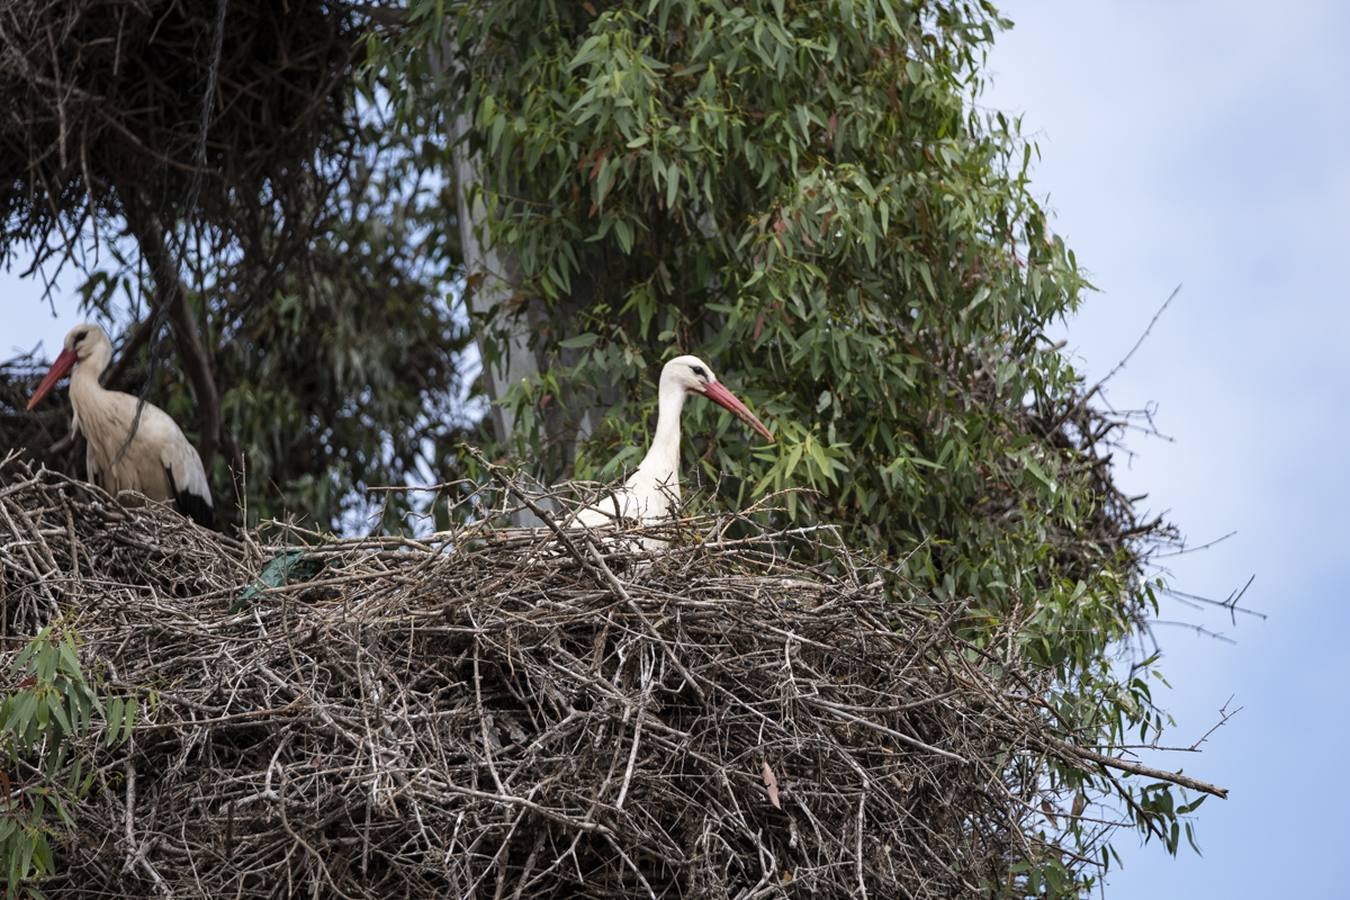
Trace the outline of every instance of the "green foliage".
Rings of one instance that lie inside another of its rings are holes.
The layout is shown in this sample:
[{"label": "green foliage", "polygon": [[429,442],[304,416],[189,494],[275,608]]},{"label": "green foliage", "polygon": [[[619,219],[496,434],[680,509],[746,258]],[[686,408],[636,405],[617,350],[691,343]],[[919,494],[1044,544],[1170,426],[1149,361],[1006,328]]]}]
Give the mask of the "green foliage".
[{"label": "green foliage", "polygon": [[102,721],[102,745],[111,746],[128,740],[137,718],[136,698],[113,698],[106,708],[86,681],[78,661],[75,637],[69,632],[61,634],[48,625],[14,657],[9,673],[13,686],[0,705],[0,863],[5,876],[6,897],[17,897],[25,888],[32,896],[43,896],[32,882],[53,873],[52,841],[60,837],[59,826],[72,827],[71,807],[88,793],[96,776],[92,760],[97,746],[91,740]]},{"label": "green foliage", "polygon": [[[521,290],[551,313],[534,346],[552,365],[500,399],[517,409],[513,449],[537,460],[548,479],[570,474],[541,414],[546,402],[578,418],[593,403],[607,403],[609,413],[574,463],[576,476],[612,478],[634,463],[651,425],[659,363],[678,352],[698,352],[772,424],[778,443],[758,448],[720,412],[696,403],[686,414],[686,454],[731,505],[783,489],[789,519],[843,523],[853,544],[870,546],[901,575],[940,596],[969,598],[973,638],[1017,622],[1022,652],[1045,668],[1047,704],[1065,733],[1098,746],[1120,746],[1137,730],[1155,737],[1163,722],[1149,695],[1151,659],[1122,681],[1112,664],[1113,650],[1134,633],[1154,601],[1143,571],[1150,543],[1167,532],[1143,524],[1112,482],[1103,444],[1116,426],[1087,405],[1080,377],[1045,335],[1048,327],[1076,307],[1089,285],[1028,187],[1033,152],[1012,119],[977,108],[984,54],[1003,22],[991,2],[653,1],[638,4],[414,1],[411,29],[378,59],[402,78],[401,109],[420,122],[430,106],[471,118],[482,178],[470,188],[485,204],[487,237],[512,260]],[[1029,893],[1073,893],[1085,884],[1082,864],[1041,859],[1022,877]],[[1128,790],[1094,771],[1047,771],[1056,788],[1129,801]],[[519,303],[476,322],[495,361],[494,339]],[[1101,837],[1066,825],[1086,851]],[[448,55],[462,62],[444,74],[435,67]]]},{"label": "green foliage", "polygon": [[[438,151],[423,136],[401,140],[389,135],[374,93],[351,101],[363,111],[351,157],[332,160],[322,173],[329,183],[316,183],[311,221],[287,221],[283,210],[261,206],[255,235],[207,231],[201,245],[188,241],[184,264],[201,279],[189,285],[220,396],[224,452],[212,472],[222,515],[233,513],[238,489],[250,519],[291,518],[322,528],[340,528],[344,517],[400,513],[400,495],[388,510],[365,508],[362,493],[367,487],[418,481],[448,472],[465,425],[461,351],[468,345],[467,328],[448,301],[451,253],[441,242],[439,186],[409,176],[413,157],[434,159]],[[114,247],[109,268],[94,272],[84,289],[85,306],[112,323],[114,335],[146,317],[139,300],[155,290],[131,245]],[[161,343],[144,348],[121,388],[138,392],[148,373],[151,350],[162,360],[150,399],[165,408],[195,440],[204,426],[192,384],[166,329]],[[230,467],[243,474],[242,486],[232,486]]]}]

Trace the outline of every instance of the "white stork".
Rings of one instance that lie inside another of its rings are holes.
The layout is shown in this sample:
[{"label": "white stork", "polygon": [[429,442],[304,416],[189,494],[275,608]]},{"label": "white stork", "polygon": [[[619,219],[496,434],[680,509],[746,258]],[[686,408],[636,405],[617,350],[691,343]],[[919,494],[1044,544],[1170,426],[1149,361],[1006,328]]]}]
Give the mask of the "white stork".
[{"label": "white stork", "polygon": [[59,380],[73,369],[69,394],[74,413],[73,425],[85,435],[87,478],[115,495],[126,490],[139,492],[154,500],[174,503],[180,512],[209,528],[214,518],[210,489],[199,455],[172,418],[153,404],[145,403],[134,436],[128,445],[127,438],[135,421],[138,399],[130,394],[104,389],[99,382],[112,357],[112,344],[103,329],[94,323],[75,326],[65,338],[63,349],[26,406],[31,411]]},{"label": "white stork", "polygon": [[[639,466],[618,490],[576,513],[568,525],[598,526],[628,520],[644,525],[659,522],[667,518],[679,497],[680,418],[685,399],[691,393],[700,394],[719,404],[743,420],[767,440],[774,441],[772,433],[736,396],[719,382],[708,365],[695,356],[683,355],[672,359],[663,367],[659,382],[657,427],[650,448]],[[644,540],[644,544],[661,545],[665,542]]]}]

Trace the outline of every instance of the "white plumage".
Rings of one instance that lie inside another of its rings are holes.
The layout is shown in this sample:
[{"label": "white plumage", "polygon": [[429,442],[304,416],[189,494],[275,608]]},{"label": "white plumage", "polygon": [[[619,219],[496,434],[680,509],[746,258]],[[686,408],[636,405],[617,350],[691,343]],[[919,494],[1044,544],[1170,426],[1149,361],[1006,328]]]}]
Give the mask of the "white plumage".
[{"label": "white plumage", "polygon": [[112,358],[112,345],[106,333],[96,324],[83,324],[72,329],[65,339],[63,350],[27,405],[30,411],[72,367],[70,394],[75,427],[87,438],[87,478],[114,495],[130,489],[155,500],[174,503],[180,511],[207,526],[212,525],[213,511],[210,488],[199,455],[172,418],[154,404],[144,403],[134,437],[127,445],[139,399],[128,394],[104,389],[99,380]]},{"label": "white plumage", "polygon": [[685,355],[670,360],[663,368],[659,381],[657,426],[649,450],[637,468],[619,489],[592,505],[582,509],[568,523],[573,526],[603,526],[622,521],[640,524],[653,524],[667,519],[680,496],[679,465],[680,443],[680,419],[685,400],[691,393],[702,394],[735,414],[768,440],[774,440],[772,433],[739,399],[721,384],[706,363],[694,356]]}]

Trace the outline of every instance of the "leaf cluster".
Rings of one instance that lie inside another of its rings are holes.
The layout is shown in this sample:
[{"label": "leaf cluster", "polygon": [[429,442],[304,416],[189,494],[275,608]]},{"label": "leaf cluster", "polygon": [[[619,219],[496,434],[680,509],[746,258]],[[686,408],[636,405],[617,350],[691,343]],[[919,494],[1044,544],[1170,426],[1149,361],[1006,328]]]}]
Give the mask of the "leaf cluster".
[{"label": "leaf cluster", "polygon": [[[74,828],[70,806],[87,796],[95,781],[94,756],[99,745],[112,746],[127,741],[135,724],[138,706],[136,698],[113,697],[106,707],[86,680],[78,659],[75,635],[46,626],[14,656],[9,669],[11,684],[0,706],[0,864],[5,874],[5,897],[17,897],[25,888],[31,896],[43,896],[33,882],[54,873],[52,840],[61,834],[57,827]],[[101,741],[92,741],[101,728]]]}]

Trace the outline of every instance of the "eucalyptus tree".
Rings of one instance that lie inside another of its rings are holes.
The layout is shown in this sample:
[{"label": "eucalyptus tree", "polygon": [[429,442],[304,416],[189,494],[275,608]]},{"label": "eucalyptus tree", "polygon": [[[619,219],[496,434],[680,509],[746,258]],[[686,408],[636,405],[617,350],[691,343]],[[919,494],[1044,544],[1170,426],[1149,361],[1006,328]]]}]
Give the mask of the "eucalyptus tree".
[{"label": "eucalyptus tree", "polygon": [[[778,433],[771,447],[717,439],[730,424],[708,408],[691,410],[690,440],[705,477],[739,505],[770,491],[785,491],[777,517],[842,525],[846,541],[871,548],[901,583],[961,605],[975,642],[1012,618],[1019,625],[1019,651],[1042,665],[1047,709],[1075,739],[1109,748],[1157,737],[1164,719],[1150,698],[1151,658],[1121,677],[1112,659],[1156,605],[1148,555],[1176,533],[1162,520],[1144,521],[1114,482],[1109,459],[1124,423],[1097,410],[1080,376],[1046,333],[1091,290],[1073,253],[1053,230],[1028,178],[1035,151],[1011,118],[979,106],[985,55],[1005,22],[990,2],[652,1],[640,4],[412,1],[406,26],[376,58],[394,77],[396,103],[420,127],[439,114],[457,163],[441,171],[453,182],[458,233],[464,236],[465,287],[488,374],[483,383],[502,414],[488,424],[499,449],[528,456],[544,476],[614,477],[638,461],[652,416],[653,378],[663,360],[690,351],[710,359]],[[1080,813],[1087,798],[1102,798],[1175,853],[1186,807],[1168,788],[1082,769],[1047,771]],[[1080,887],[1092,871],[1081,859],[1041,859],[1020,870],[1024,887],[1047,873]],[[1109,858],[1100,833],[1073,816],[1066,825],[1099,863]]]}]

